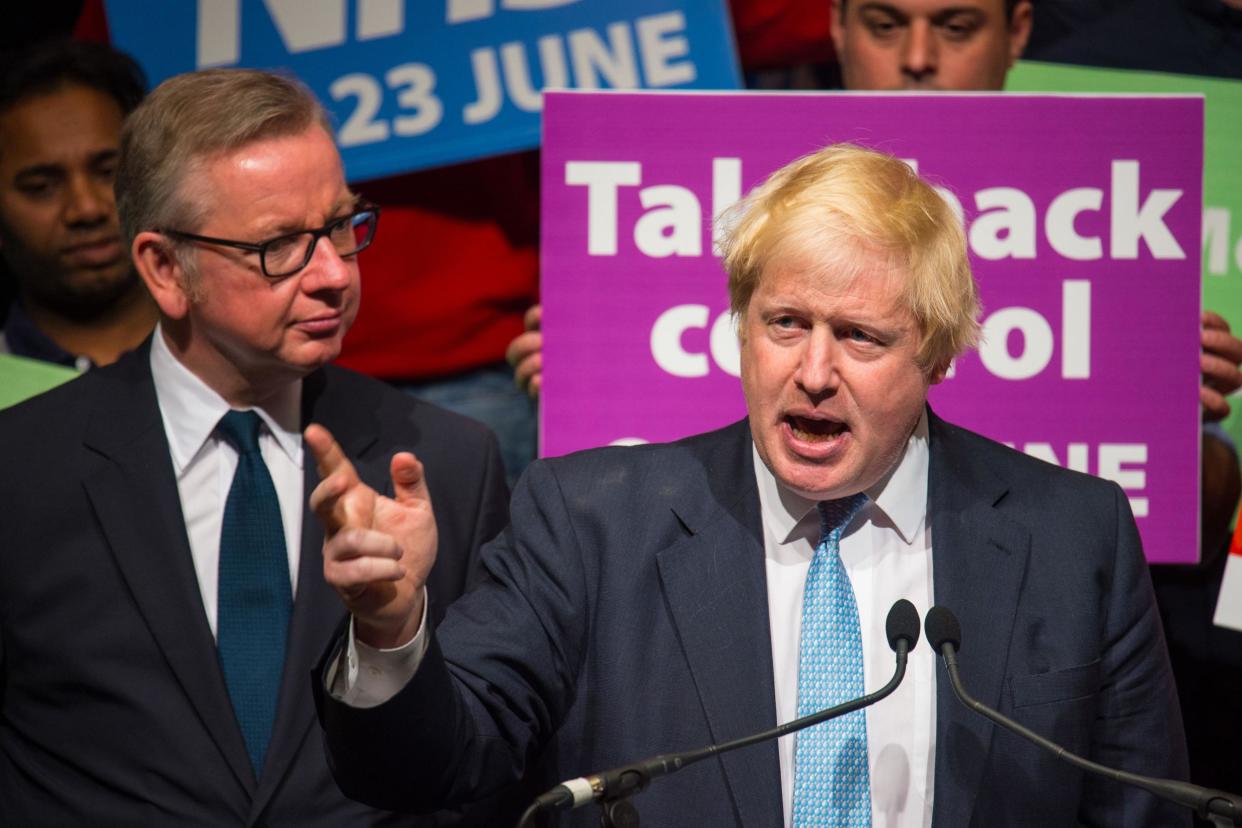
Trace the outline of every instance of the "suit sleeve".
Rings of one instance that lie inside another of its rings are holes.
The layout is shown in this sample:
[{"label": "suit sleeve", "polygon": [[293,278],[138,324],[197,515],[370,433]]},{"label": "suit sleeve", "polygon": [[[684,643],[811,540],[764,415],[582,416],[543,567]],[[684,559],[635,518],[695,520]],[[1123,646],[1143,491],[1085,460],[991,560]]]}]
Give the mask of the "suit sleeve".
[{"label": "suit sleeve", "polygon": [[589,568],[580,553],[558,481],[546,463],[536,461],[520,481],[513,499],[513,523],[483,550],[481,580],[475,589],[455,604],[434,634],[418,671],[401,692],[377,708],[353,709],[334,700],[322,690],[322,672],[315,689],[334,777],[348,796],[390,810],[425,812],[475,801],[521,778],[558,727],[573,700],[589,630]]},{"label": "suit sleeve", "polygon": [[[1105,619],[1102,666],[1104,679],[1092,735],[1091,759],[1109,767],[1124,768],[1143,775],[1182,780],[1188,779],[1188,761],[1177,693],[1150,578],[1138,532],[1123,491],[1114,485],[1117,521],[1117,548]],[[1091,775],[1084,780],[1080,819],[1085,825],[1170,826],[1191,824],[1189,810],[1163,801],[1142,790]]]},{"label": "suit sleeve", "polygon": [[491,431],[471,422],[468,428],[446,437],[446,445],[438,447],[434,456],[434,469],[429,466],[428,477],[439,536],[437,559],[427,581],[430,619],[433,625],[439,624],[450,605],[477,584],[482,577],[481,548],[501,531],[508,521],[508,491],[497,440]]},{"label": "suit sleeve", "polygon": [[498,536],[509,521],[509,494],[504,467],[496,436],[489,432],[483,463],[482,482],[479,488],[479,500],[475,510],[474,530],[468,546],[472,551],[471,560],[466,576],[466,592],[482,581],[483,573],[480,553],[483,546]]}]

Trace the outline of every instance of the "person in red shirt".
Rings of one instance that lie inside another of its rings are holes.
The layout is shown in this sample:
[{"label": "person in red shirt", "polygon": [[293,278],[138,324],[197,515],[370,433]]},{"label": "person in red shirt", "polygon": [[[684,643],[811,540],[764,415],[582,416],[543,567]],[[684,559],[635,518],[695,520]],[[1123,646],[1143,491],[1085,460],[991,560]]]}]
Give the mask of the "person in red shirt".
[{"label": "person in red shirt", "polygon": [[388,381],[419,397],[479,420],[498,434],[510,483],[536,454],[536,405],[516,386],[504,356],[506,344],[523,330],[523,310],[538,298],[538,154],[527,152],[354,184],[356,191],[382,208],[384,231],[361,257],[367,298],[337,362],[345,366]]}]

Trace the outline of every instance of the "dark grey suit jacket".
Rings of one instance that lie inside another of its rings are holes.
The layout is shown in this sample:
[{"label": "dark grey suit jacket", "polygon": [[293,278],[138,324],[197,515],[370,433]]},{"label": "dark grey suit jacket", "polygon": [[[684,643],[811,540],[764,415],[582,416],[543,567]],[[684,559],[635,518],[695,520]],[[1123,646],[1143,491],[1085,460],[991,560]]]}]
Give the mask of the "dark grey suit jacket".
[{"label": "dark grey suit jacket", "polygon": [[[530,773],[544,785],[662,752],[690,749],[776,726],[761,526],[748,426],[746,422],[670,445],[598,450],[532,465],[514,495],[511,527],[483,552],[489,579],[452,607],[418,672],[398,696],[378,708],[356,711],[318,694],[337,780],[350,794],[393,808],[424,809],[471,797],[507,779]],[[1067,747],[1107,764],[1162,776],[1185,776],[1184,744],[1173,681],[1137,533],[1126,499],[1116,485],[1050,466],[931,416],[929,498],[936,602],[956,610],[964,630],[960,659],[965,682],[976,696]],[[958,705],[942,669],[939,677],[934,825],[951,826],[1172,825],[1189,816],[1160,808],[1147,794],[1090,779]],[[777,751],[770,742],[706,761],[655,783],[634,801],[649,826],[779,826],[782,819]],[[597,825],[594,808],[576,811],[565,824]]]},{"label": "dark grey suit jacket", "polygon": [[[149,344],[112,367],[98,370],[0,415],[0,825],[358,825],[411,823],[346,800],[329,777],[306,677],[344,615],[342,603],[322,579],[322,527],[308,510],[303,521],[302,555],[277,716],[264,770],[255,779],[221,674],[194,572],[174,474],[149,368]],[[327,367],[304,380],[303,423],[320,422],[332,431],[365,480],[381,491],[390,489],[388,462],[394,450],[412,449],[424,463],[436,513],[442,551],[430,587],[434,617],[478,575],[476,553],[507,521],[506,487],[494,437],[483,427],[346,370]],[[318,482],[313,458],[306,458],[306,493]]]}]

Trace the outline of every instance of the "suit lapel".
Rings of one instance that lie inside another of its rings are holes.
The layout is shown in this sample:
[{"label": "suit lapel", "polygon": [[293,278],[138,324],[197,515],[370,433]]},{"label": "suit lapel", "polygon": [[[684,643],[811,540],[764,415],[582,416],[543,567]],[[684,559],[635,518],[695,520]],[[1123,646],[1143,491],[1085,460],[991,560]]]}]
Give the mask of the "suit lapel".
[{"label": "suit lapel", "polygon": [[[969,693],[991,707],[999,706],[1019,594],[1029,554],[1029,531],[1004,516],[998,506],[1008,491],[1008,484],[982,464],[973,459],[958,430],[930,414],[929,504],[931,509],[935,602],[954,611],[963,629],[959,662],[962,679]],[[992,742],[994,725],[957,701],[942,663],[937,667],[937,746],[933,824],[938,825],[968,825]]]},{"label": "suit lapel", "polygon": [[[251,806],[252,821],[260,815],[281,781],[290,770],[301,747],[308,737],[315,718],[309,681],[315,662],[345,615],[340,599],[324,580],[322,573],[323,529],[307,504],[311,493],[320,480],[313,457],[307,449],[303,459],[304,477],[302,536],[297,593],[291,618],[277,714],[263,772]],[[378,431],[372,400],[339,400],[327,393],[325,371],[318,371],[303,381],[302,427],[315,421],[329,429],[355,464],[362,479],[381,493],[387,491],[390,482],[376,469],[358,462],[359,457],[375,442]]]},{"label": "suit lapel", "polygon": [[[744,421],[700,443],[708,490],[692,502],[676,505],[673,510],[690,535],[657,554],[662,587],[715,743],[719,743],[776,726],[762,529],[747,425]],[[743,826],[779,825],[782,813],[778,755],[774,741],[719,756]],[[746,680],[739,680],[738,665],[746,665]]]},{"label": "suit lapel", "polygon": [[215,644],[205,615],[181,511],[178,489],[149,369],[149,346],[144,346],[109,371],[109,384],[97,396],[84,442],[87,451],[103,459],[84,475],[83,484],[123,578],[171,670],[241,785],[249,791],[256,783],[217,660]]}]

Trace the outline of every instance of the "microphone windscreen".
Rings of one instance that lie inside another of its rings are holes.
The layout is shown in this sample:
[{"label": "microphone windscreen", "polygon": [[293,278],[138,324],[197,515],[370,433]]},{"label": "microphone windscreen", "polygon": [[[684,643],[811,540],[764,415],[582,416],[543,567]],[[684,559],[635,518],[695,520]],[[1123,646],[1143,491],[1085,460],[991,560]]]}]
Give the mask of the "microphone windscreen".
[{"label": "microphone windscreen", "polygon": [[908,643],[908,649],[913,650],[919,638],[920,632],[919,616],[917,610],[911,602],[905,599],[900,599],[893,604],[888,613],[886,621],[886,634],[889,645],[896,652],[899,639],[905,639]]},{"label": "microphone windscreen", "polygon": [[945,643],[951,643],[955,651],[960,648],[961,638],[961,630],[959,622],[952,611],[942,606],[933,606],[928,612],[925,618],[924,624],[928,642],[937,653],[940,654]]}]

